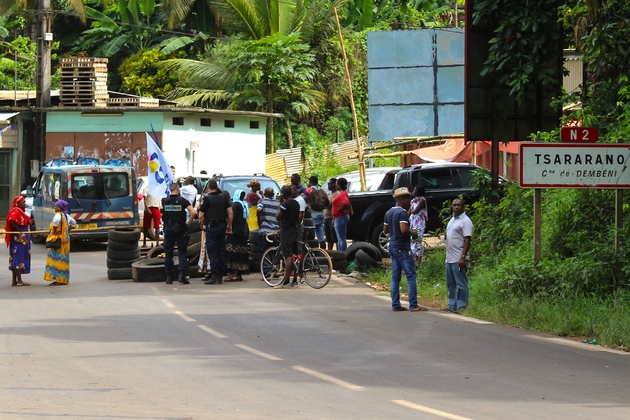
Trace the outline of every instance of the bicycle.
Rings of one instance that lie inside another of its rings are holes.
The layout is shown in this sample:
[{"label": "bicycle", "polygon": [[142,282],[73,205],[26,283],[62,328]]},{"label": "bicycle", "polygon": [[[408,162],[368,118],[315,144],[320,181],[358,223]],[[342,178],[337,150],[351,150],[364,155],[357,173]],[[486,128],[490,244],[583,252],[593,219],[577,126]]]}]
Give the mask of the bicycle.
[{"label": "bicycle", "polygon": [[[305,281],[311,287],[315,289],[320,289],[327,285],[332,275],[333,269],[333,265],[329,255],[323,250],[319,248],[311,248],[306,241],[298,241],[299,245],[303,246],[303,250],[302,254],[294,254],[292,260],[293,268],[292,272],[295,279],[299,274],[301,284]],[[283,280],[285,269],[285,260],[281,253],[281,245],[267,249],[263,254],[260,263],[261,274],[265,282],[272,287],[279,285]],[[266,236],[269,242],[274,242],[268,238],[271,235],[277,235],[277,233],[273,233]]]}]

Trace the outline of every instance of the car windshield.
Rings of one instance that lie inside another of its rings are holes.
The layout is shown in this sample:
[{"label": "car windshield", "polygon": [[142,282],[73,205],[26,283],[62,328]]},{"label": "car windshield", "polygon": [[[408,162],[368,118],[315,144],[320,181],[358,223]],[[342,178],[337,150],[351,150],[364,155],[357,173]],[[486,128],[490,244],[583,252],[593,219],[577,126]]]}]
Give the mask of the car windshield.
[{"label": "car windshield", "polygon": [[[250,188],[246,186],[253,178],[231,178],[225,179],[221,185],[221,190],[227,190],[230,194],[230,196],[233,196],[234,192],[239,189],[249,192]],[[261,185],[261,191],[265,192],[264,191],[267,187],[271,187],[274,191],[274,196],[278,195],[280,191],[277,183],[273,179],[255,178],[258,179]]]}]

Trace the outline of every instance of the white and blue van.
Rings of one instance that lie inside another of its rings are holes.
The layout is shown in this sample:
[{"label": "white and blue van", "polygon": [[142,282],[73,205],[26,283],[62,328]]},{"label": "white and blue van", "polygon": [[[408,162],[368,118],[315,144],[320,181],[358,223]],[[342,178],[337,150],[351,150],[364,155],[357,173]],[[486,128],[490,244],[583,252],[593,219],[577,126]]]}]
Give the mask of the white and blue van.
[{"label": "white and blue van", "polygon": [[[136,174],[134,168],[127,166],[105,165],[82,165],[46,166],[42,168],[36,181],[34,189],[29,187],[28,195],[33,197],[32,216],[35,225],[32,230],[47,230],[54,214],[54,207],[57,200],[62,199],[68,202],[68,214],[76,220],[78,229],[91,229],[126,226],[134,226],[139,224],[138,203]],[[86,239],[106,241],[108,236],[107,229],[80,232],[70,231],[71,239]],[[42,242],[47,238],[45,234],[33,235],[33,242]]]}]

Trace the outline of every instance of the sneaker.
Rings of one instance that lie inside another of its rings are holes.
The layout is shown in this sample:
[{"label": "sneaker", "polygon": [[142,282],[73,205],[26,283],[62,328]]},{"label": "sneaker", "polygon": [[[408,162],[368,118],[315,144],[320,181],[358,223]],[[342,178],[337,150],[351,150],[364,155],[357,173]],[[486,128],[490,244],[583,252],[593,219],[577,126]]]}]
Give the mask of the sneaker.
[{"label": "sneaker", "polygon": [[400,306],[398,307],[396,307],[392,308],[392,311],[407,311],[407,308]]}]

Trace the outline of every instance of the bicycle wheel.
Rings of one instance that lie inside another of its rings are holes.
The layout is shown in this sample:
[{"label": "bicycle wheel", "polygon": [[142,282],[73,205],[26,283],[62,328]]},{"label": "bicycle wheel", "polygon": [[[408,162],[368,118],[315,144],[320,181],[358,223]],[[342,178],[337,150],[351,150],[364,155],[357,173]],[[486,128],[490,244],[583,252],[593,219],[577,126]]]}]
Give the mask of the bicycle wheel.
[{"label": "bicycle wheel", "polygon": [[333,267],[332,262],[328,254],[321,249],[311,249],[310,252],[305,255],[303,263],[303,277],[307,284],[313,288],[318,289],[322,288],[327,285],[332,275]]},{"label": "bicycle wheel", "polygon": [[285,268],[285,261],[280,252],[279,248],[269,248],[264,253],[260,262],[260,268],[263,279],[269,286],[273,287],[281,283],[283,279]]}]

